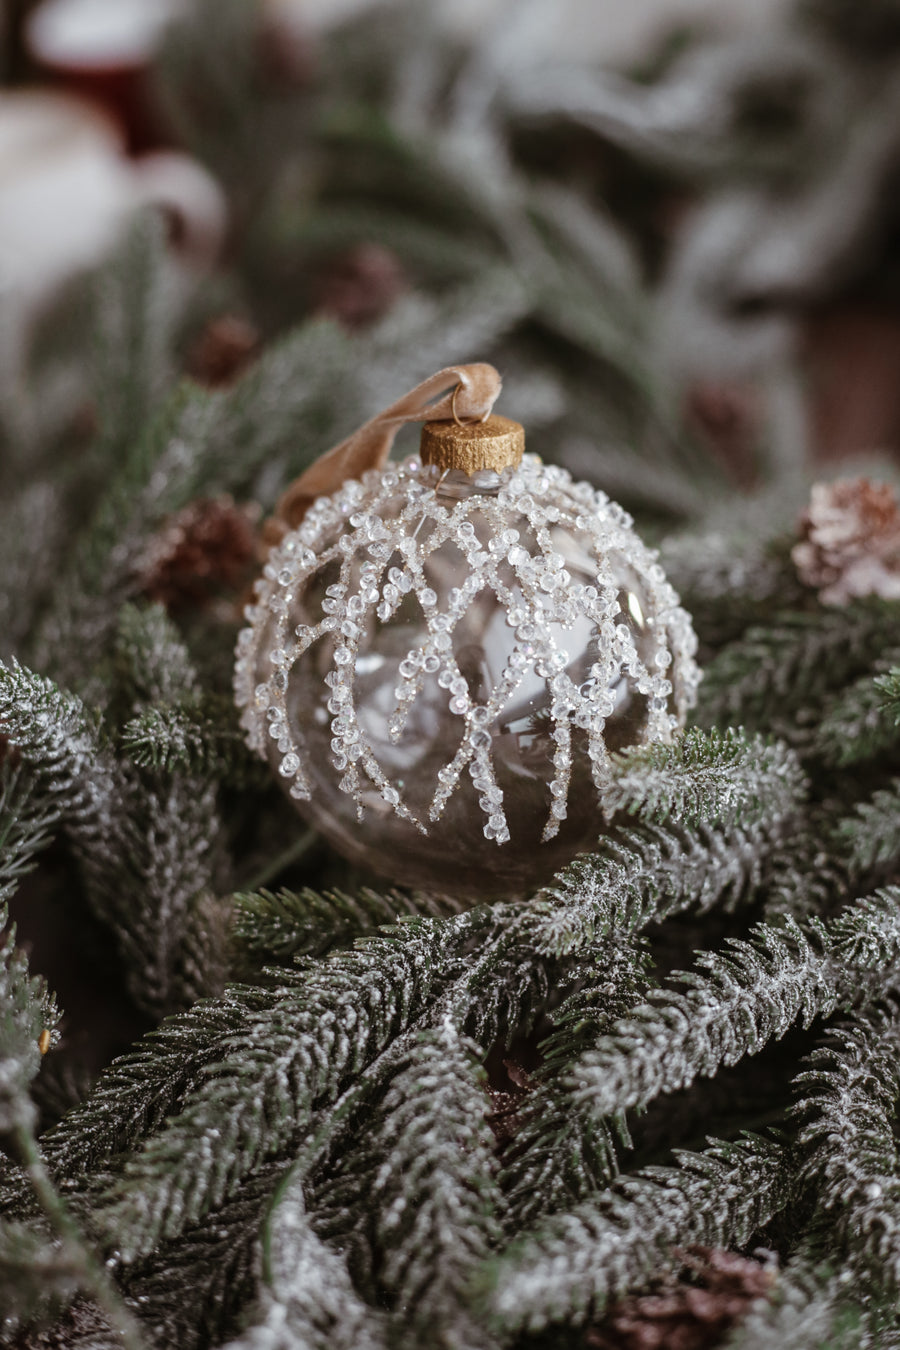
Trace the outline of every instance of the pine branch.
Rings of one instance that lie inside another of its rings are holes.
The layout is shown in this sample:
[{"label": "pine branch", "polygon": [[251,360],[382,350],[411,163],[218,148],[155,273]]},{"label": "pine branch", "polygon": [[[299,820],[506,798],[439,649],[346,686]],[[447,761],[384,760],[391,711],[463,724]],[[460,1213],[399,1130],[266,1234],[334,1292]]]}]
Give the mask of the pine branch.
[{"label": "pine branch", "polygon": [[794,1109],[801,1122],[796,1144],[801,1151],[801,1178],[814,1188],[819,1208],[831,1219],[843,1253],[855,1271],[894,1295],[900,1286],[900,1161],[894,1129],[900,1086],[900,1008],[893,1002],[831,1032],[831,1044],[810,1055],[810,1069],[796,1078],[797,1088],[805,1094]]},{"label": "pine branch", "polygon": [[123,728],[120,741],[121,750],[136,766],[167,774],[181,773],[196,777],[212,777],[232,785],[243,785],[256,775],[257,763],[251,757],[237,723],[233,702],[217,695],[210,695],[194,704],[142,708]]},{"label": "pine branch", "polygon": [[883,675],[877,676],[875,682],[882,699],[882,705],[887,713],[893,718],[895,725],[900,722],[900,667],[892,669]]},{"label": "pine branch", "polygon": [[249,1014],[267,1009],[274,999],[271,990],[246,986],[231,986],[224,998],[201,1001],[187,1011],[168,1018],[160,1027],[147,1034],[132,1052],[114,1061],[101,1075],[88,1097],[64,1117],[42,1140],[43,1153],[54,1176],[73,1179],[101,1168],[115,1155],[138,1147],[142,1138],[153,1133],[170,1114],[175,1114],[186,1094],[203,1080],[204,1072],[221,1057],[223,1044],[244,1027]]},{"label": "pine branch", "polygon": [[[827,765],[842,767],[876,758],[894,749],[900,739],[895,705],[885,698],[885,676],[869,674],[854,682],[830,700],[816,732],[814,746]],[[891,650],[877,664],[883,669],[896,663],[900,653]]]},{"label": "pine branch", "polygon": [[766,898],[763,917],[768,922],[780,917],[790,917],[800,922],[814,916],[827,917],[843,904],[850,889],[846,859],[837,851],[823,846],[843,814],[843,803],[829,802],[810,806],[791,822],[791,828],[774,845],[766,861],[766,874],[762,889]]},{"label": "pine branch", "polygon": [[380,1124],[365,1150],[374,1173],[369,1200],[374,1209],[374,1239],[379,1253],[378,1278],[402,1320],[391,1343],[416,1346],[429,1342],[476,1344],[476,1326],[464,1331],[468,1318],[460,1306],[470,1274],[499,1238],[500,1197],[493,1174],[493,1138],[486,1119],[488,1104],[477,1046],[461,1039],[449,1022],[437,1031],[421,1035],[394,1077],[382,1109]]},{"label": "pine branch", "polygon": [[19,1120],[14,1122],[10,1134],[12,1151],[18,1159],[52,1231],[60,1240],[64,1259],[71,1265],[78,1288],[95,1302],[113,1329],[123,1350],[143,1350],[143,1340],[108,1271],[85,1240],[62,1197],[53,1184],[28,1124]]},{"label": "pine branch", "polygon": [[38,772],[40,785],[50,791],[66,816],[88,827],[105,807],[110,787],[109,778],[110,768],[101,746],[98,717],[88,711],[77,696],[60,690],[51,680],[30,672],[13,657],[9,665],[0,664],[0,731],[18,750],[23,760]]},{"label": "pine branch", "polygon": [[59,810],[52,797],[37,791],[30,775],[20,768],[14,767],[7,757],[0,765],[0,929],[5,925],[7,903],[16,890],[22,877],[33,869],[35,856],[51,842],[53,829],[60,822]]},{"label": "pine branch", "polygon": [[165,283],[163,223],[150,214],[139,219],[129,230],[115,256],[97,273],[93,384],[100,425],[99,444],[94,451],[96,458],[113,465],[132,450],[134,429],[145,423],[171,379],[170,345],[176,316],[170,289]]},{"label": "pine branch", "polygon": [[393,924],[406,917],[434,918],[459,912],[462,904],[449,897],[437,897],[427,893],[409,895],[393,891],[384,894],[365,887],[351,896],[339,891],[319,892],[307,888],[299,892],[282,890],[276,894],[266,890],[255,893],[239,893],[234,898],[234,938],[241,947],[255,955],[269,954],[283,959],[292,955],[319,955],[332,945],[345,945],[357,937],[375,932],[380,926]]},{"label": "pine branch", "polygon": [[777,926],[758,925],[751,941],[728,939],[725,953],[700,953],[698,963],[708,974],[683,973],[674,978],[687,989],[684,993],[660,988],[572,1066],[569,1081],[575,1100],[601,1117],[644,1106],[656,1097],[689,1086],[698,1076],[711,1077],[720,1067],[733,1065],[744,1056],[758,1053],[771,1038],[780,1039],[798,1019],[807,1028],[816,1017],[828,1017],[840,1004],[847,1008],[879,994],[900,950],[900,909],[897,891],[885,891],[852,906],[827,927],[814,919],[803,928],[790,919]]},{"label": "pine branch", "polygon": [[624,1114],[607,1120],[578,1108],[567,1085],[567,1076],[582,1054],[632,1006],[646,983],[643,949],[617,944],[595,968],[582,971],[586,982],[565,999],[553,1017],[553,1031],[540,1043],[542,1061],[536,1084],[517,1113],[516,1132],[502,1154],[501,1184],[507,1203],[509,1232],[519,1232],[540,1217],[582,1202],[608,1183],[617,1172],[616,1145],[631,1146]]},{"label": "pine branch", "polygon": [[706,669],[700,692],[698,722],[707,727],[735,724],[771,731],[775,709],[778,725],[790,729],[799,710],[817,707],[828,694],[860,675],[897,642],[898,607],[890,602],[858,601],[841,608],[785,614],[772,626],[751,628],[742,638],[729,645]]},{"label": "pine branch", "polygon": [[183,950],[197,903],[211,884],[220,829],[214,784],[178,776],[159,786],[126,769],[118,772],[114,805],[108,810],[97,837],[77,842],[89,900],[96,913],[113,928],[124,961],[129,989],[137,1004],[159,1017],[183,1003],[186,992],[179,981]]},{"label": "pine branch", "polygon": [[673,1250],[698,1243],[714,1246],[740,1246],[790,1200],[791,1189],[781,1149],[761,1139],[750,1138],[737,1144],[715,1144],[703,1154],[679,1153],[677,1167],[649,1168],[620,1180],[601,1196],[555,1218],[507,1250],[487,1268],[485,1301],[491,1324],[506,1337],[522,1331],[534,1333],[555,1322],[578,1325],[601,1311],[609,1300],[641,1285],[651,1273],[678,1263]]},{"label": "pine branch", "polygon": [[97,1222],[127,1260],[148,1252],[162,1239],[171,1239],[233,1194],[243,1179],[286,1147],[308,1124],[314,1111],[335,1100],[351,1076],[360,1072],[421,1013],[442,971],[441,958],[454,943],[484,927],[485,917],[477,912],[448,920],[410,920],[394,933],[369,940],[355,951],[335,953],[290,984],[285,984],[264,1009],[246,1008],[241,1028],[220,1042],[220,1059],[203,1072],[197,1088],[186,1097],[182,1113],[128,1162]]},{"label": "pine branch", "polygon": [[751,1310],[738,1328],[725,1341],[721,1350],[770,1350],[776,1346],[783,1350],[820,1350],[825,1345],[831,1350],[863,1350],[872,1345],[862,1310],[850,1300],[846,1280],[828,1264],[814,1265],[807,1257],[797,1257],[780,1273],[770,1298]]},{"label": "pine branch", "polygon": [[60,1014],[42,978],[29,975],[26,956],[14,946],[14,930],[0,936],[0,1136],[31,1128],[36,1114],[29,1096],[29,1087],[38,1071],[49,1034],[51,1044],[56,1038],[56,1028]]},{"label": "pine branch", "polygon": [[177,629],[162,605],[154,604],[140,607],[130,603],[122,606],[118,615],[115,654],[116,673],[122,692],[129,703],[172,706],[198,696],[197,678],[186,647]]},{"label": "pine branch", "polygon": [[690,729],[670,745],[642,746],[616,757],[614,781],[604,794],[604,808],[608,817],[621,810],[640,817],[647,823],[662,825],[674,819],[681,828],[751,826],[761,821],[774,822],[797,809],[802,800],[806,783],[796,755],[784,744],[731,729],[723,733]]},{"label": "pine branch", "polygon": [[877,790],[868,801],[857,803],[853,815],[844,819],[834,831],[834,841],[847,856],[852,875],[859,876],[894,863],[900,856],[900,779],[895,779],[891,787]]},{"label": "pine branch", "polygon": [[384,1350],[386,1344],[378,1329],[378,1316],[364,1306],[353,1288],[341,1257],[316,1236],[307,1219],[303,1191],[305,1168],[299,1164],[288,1176],[275,1197],[263,1240],[265,1285],[259,1308],[250,1329],[228,1345],[227,1350]]},{"label": "pine branch", "polygon": [[61,493],[57,485],[38,480],[11,496],[0,515],[0,658],[6,661],[29,639],[39,607],[56,576],[63,532]]},{"label": "pine branch", "polygon": [[830,925],[835,961],[846,967],[852,966],[862,970],[888,969],[900,961],[900,887],[886,887],[856,902],[833,920]]},{"label": "pine branch", "polygon": [[725,830],[646,825],[616,831],[610,839],[601,841],[595,852],[577,857],[540,896],[533,909],[532,939],[536,951],[564,954],[582,947],[598,936],[612,932],[630,933],[687,908],[702,913],[717,905],[732,909],[755,892],[763,876],[762,864],[778,830],[776,822],[767,819],[746,830],[736,827]]},{"label": "pine branch", "polygon": [[698,963],[708,974],[683,973],[676,977],[686,992],[658,989],[572,1067],[569,1082],[577,1104],[587,1106],[600,1118],[631,1108],[642,1108],[659,1095],[688,1087],[698,1076],[711,1077],[720,1067],[733,1065],[745,1055],[757,1054],[772,1037],[779,1039],[799,1018],[806,1027],[817,1016],[828,1016],[850,992],[828,955],[827,938],[820,925],[811,924],[807,933],[790,920],[780,928],[757,926],[752,942],[730,939],[726,954],[700,953]]},{"label": "pine branch", "polygon": [[0,1335],[4,1344],[9,1344],[17,1333],[53,1318],[71,1301],[77,1291],[80,1271],[58,1241],[53,1241],[33,1227],[17,1223],[0,1222],[0,1286],[4,1291],[3,1321]]},{"label": "pine branch", "polygon": [[211,1213],[198,1225],[187,1230],[177,1241],[163,1245],[147,1259],[126,1272],[125,1286],[129,1303],[160,1344],[177,1346],[179,1350],[201,1350],[208,1345],[218,1345],[233,1332],[240,1312],[256,1295],[258,1272],[257,1249],[266,1214],[287,1168],[282,1162],[264,1170],[244,1184],[233,1200]]}]

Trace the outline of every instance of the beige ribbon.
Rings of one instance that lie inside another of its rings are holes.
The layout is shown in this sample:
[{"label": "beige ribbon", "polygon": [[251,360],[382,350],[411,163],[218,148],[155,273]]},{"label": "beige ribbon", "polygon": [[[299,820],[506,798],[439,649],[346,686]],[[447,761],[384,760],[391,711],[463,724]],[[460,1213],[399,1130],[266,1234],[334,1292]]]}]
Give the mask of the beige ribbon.
[{"label": "beige ribbon", "polygon": [[263,526],[264,543],[273,548],[289,530],[297,528],[315,498],[336,492],[347,479],[358,478],[367,470],[382,468],[386,462],[396,435],[402,425],[412,422],[439,421],[481,421],[487,418],[501,390],[501,379],[495,367],[484,363],[448,367],[438,371],[362,426],[348,438],[322,455],[288,487],[277,503],[274,514]]}]

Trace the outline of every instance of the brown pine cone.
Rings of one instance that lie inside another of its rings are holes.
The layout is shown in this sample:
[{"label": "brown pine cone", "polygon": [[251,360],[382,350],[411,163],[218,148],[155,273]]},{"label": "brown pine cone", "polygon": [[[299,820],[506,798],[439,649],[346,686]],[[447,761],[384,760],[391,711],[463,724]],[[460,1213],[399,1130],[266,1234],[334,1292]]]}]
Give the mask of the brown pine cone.
[{"label": "brown pine cone", "polygon": [[138,589],[147,598],[162,603],[171,611],[209,603],[219,595],[233,593],[244,584],[256,560],[256,526],[259,510],[249,505],[237,506],[230,496],[197,499],[169,518],[149,541],[137,568]]},{"label": "brown pine cone", "polygon": [[814,485],[810,504],[799,520],[801,539],[793,548],[791,556],[802,582],[818,591],[820,600],[827,605],[844,605],[852,598],[876,595],[886,599],[900,599],[900,510],[894,491],[889,485],[873,483],[864,477]]},{"label": "brown pine cone", "polygon": [[663,1277],[654,1292],[625,1298],[611,1306],[601,1324],[587,1331],[584,1343],[593,1350],[711,1350],[721,1342],[722,1337],[748,1313],[752,1304],[769,1293],[774,1277],[774,1267],[723,1250],[698,1247],[683,1256],[694,1283],[688,1283],[673,1276]]},{"label": "brown pine cone", "polygon": [[361,243],[323,265],[313,285],[313,307],[316,313],[333,318],[349,331],[364,329],[388,313],[407,285],[399,259],[391,250],[374,243]]},{"label": "brown pine cone", "polygon": [[261,344],[259,331],[247,320],[235,315],[225,314],[210,321],[188,354],[185,372],[199,383],[209,387],[222,387],[233,383],[252,362],[259,352]]}]

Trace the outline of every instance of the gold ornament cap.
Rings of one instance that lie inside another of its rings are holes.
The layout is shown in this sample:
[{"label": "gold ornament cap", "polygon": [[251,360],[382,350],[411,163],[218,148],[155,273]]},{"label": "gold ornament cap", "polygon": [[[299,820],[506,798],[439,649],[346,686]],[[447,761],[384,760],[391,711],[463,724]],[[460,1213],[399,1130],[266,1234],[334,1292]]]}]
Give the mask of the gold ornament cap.
[{"label": "gold ornament cap", "polygon": [[444,471],[456,469],[471,475],[481,470],[491,470],[498,473],[509,467],[517,467],[522,459],[525,447],[525,433],[522,425],[505,417],[492,414],[483,421],[460,423],[456,421],[431,421],[423,424],[420,446],[420,457],[423,465],[435,465]]}]

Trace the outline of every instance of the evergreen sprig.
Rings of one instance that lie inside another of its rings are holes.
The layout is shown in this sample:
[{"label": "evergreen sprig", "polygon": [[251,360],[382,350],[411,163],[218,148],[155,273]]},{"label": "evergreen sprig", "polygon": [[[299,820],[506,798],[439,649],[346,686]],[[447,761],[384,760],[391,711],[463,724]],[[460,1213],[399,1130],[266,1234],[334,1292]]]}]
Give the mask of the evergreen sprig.
[{"label": "evergreen sprig", "polygon": [[441,927],[438,921],[411,920],[393,935],[372,939],[354,951],[334,953],[321,969],[313,968],[273,994],[266,1008],[247,1008],[239,1029],[220,1039],[217,1059],[202,1072],[198,1086],[186,1097],[180,1115],[128,1162],[120,1181],[116,1182],[98,1223],[126,1260],[148,1253],[162,1239],[171,1239],[235,1192],[242,1179],[286,1147],[311,1122],[313,1111],[334,1102],[352,1075],[364,1069],[419,1013],[441,970],[439,956],[457,929],[472,931],[471,920],[464,916]]},{"label": "evergreen sprig", "polygon": [[648,1273],[678,1262],[673,1250],[695,1244],[740,1246],[790,1200],[791,1189],[782,1149],[760,1138],[729,1144],[715,1144],[702,1154],[678,1153],[676,1167],[653,1167],[620,1180],[601,1196],[574,1208],[514,1244],[490,1269],[490,1288],[486,1298],[488,1313],[505,1331],[538,1331],[555,1322],[578,1325],[603,1308],[607,1301],[645,1279]]},{"label": "evergreen sprig", "polygon": [[891,865],[900,855],[900,780],[894,780],[889,788],[879,788],[868,801],[857,802],[853,815],[845,818],[834,830],[835,844],[846,853],[851,870],[857,876]]},{"label": "evergreen sprig", "polygon": [[280,957],[320,954],[332,945],[348,943],[359,936],[373,933],[381,926],[395,923],[405,917],[419,916],[428,918],[459,912],[462,906],[451,897],[436,897],[429,894],[411,895],[396,891],[385,894],[371,888],[361,888],[354,896],[340,891],[317,892],[307,888],[299,892],[284,890],[278,892],[238,893],[234,898],[233,930],[235,939],[247,952]]},{"label": "evergreen sprig", "polygon": [[57,1025],[60,1014],[42,978],[30,975],[26,956],[14,946],[15,932],[10,931],[0,936],[0,1135],[13,1135],[19,1131],[32,1129],[36,1115],[28,1088],[39,1070],[42,1055],[57,1036]]},{"label": "evergreen sprig", "polygon": [[819,1208],[832,1221],[846,1258],[855,1270],[889,1295],[900,1287],[900,1163],[894,1126],[900,1090],[897,1049],[900,1044],[900,1012],[893,1002],[831,1032],[830,1043],[812,1054],[809,1070],[797,1078],[797,1089],[804,1094],[795,1109],[800,1121],[798,1145],[802,1151],[801,1176],[807,1184],[814,1184]]},{"label": "evergreen sprig", "polygon": [[[749,940],[727,939],[724,952],[699,954],[697,964],[704,973],[686,972],[673,977],[685,990],[657,989],[570,1068],[569,1081],[574,1099],[602,1118],[647,1105],[654,1097],[689,1086],[699,1076],[709,1076],[762,1049],[771,1038],[780,1039],[796,1021],[808,1027],[816,1017],[828,1017],[840,1006],[848,1007],[876,996],[891,983],[900,926],[896,892],[885,892],[856,904],[827,927],[814,918],[803,927],[787,917],[778,925],[758,925]],[[881,918],[880,932],[870,921],[875,914]]]},{"label": "evergreen sprig", "polygon": [[806,781],[795,754],[784,744],[730,729],[723,733],[689,730],[672,745],[656,745],[631,751],[617,757],[614,781],[603,797],[608,816],[620,810],[660,825],[674,819],[684,828],[696,828],[699,824],[750,825],[762,820],[775,821],[800,806]]},{"label": "evergreen sprig", "polygon": [[[829,765],[846,766],[886,754],[895,748],[900,737],[896,707],[890,699],[890,676],[869,674],[839,692],[830,700],[816,732],[815,747]],[[896,663],[897,653],[889,652],[877,663],[882,668]]]},{"label": "evergreen sprig", "polygon": [[753,627],[737,641],[728,644],[706,669],[700,696],[700,718],[702,725],[723,727],[739,723],[750,729],[771,730],[773,723],[781,731],[796,734],[796,717],[801,710],[821,708],[826,697],[861,675],[889,649],[897,644],[897,615],[891,602],[860,600],[841,608],[786,613],[771,625]]}]

